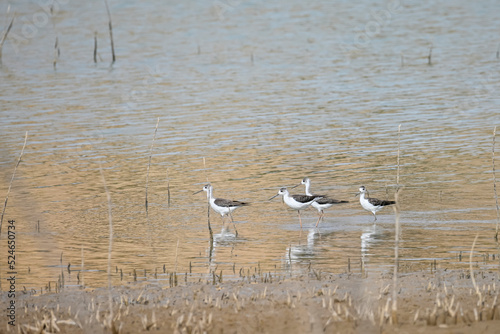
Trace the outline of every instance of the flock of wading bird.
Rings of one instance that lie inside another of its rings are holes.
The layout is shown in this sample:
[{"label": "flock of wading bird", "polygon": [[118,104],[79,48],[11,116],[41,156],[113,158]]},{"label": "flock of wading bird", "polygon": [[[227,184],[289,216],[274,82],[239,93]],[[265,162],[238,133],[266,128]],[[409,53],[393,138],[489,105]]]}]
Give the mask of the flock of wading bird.
[{"label": "flock of wading bird", "polygon": [[[324,210],[338,204],[347,203],[349,201],[334,199],[326,195],[313,194],[310,190],[311,184],[310,178],[306,177],[297,185],[290,188],[292,189],[305,184],[305,194],[297,194],[291,195],[286,187],[280,188],[277,194],[270,198],[269,201],[282,194],[285,203],[292,209],[297,210],[301,229],[302,229],[302,223],[300,211],[305,209],[311,205],[318,210],[319,216],[315,226],[317,227],[324,216]],[[215,198],[213,194],[213,188],[209,183],[200,190],[194,193],[194,195],[203,191],[207,192],[207,198],[212,209],[221,215],[222,221],[224,226],[224,216],[228,215],[234,226],[234,221],[231,213],[238,208],[249,204],[250,203],[238,201],[219,198]],[[359,198],[361,206],[366,210],[371,212],[374,216],[374,222],[377,220],[376,213],[384,207],[397,203],[394,201],[386,200],[382,200],[375,198],[368,197],[368,192],[365,186],[361,186],[356,194]]]}]

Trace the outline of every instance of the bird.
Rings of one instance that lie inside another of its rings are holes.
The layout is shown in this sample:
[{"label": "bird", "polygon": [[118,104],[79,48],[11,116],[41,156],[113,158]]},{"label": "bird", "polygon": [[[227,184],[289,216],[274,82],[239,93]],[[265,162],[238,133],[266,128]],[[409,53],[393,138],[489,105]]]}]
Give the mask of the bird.
[{"label": "bird", "polygon": [[345,203],[349,202],[344,200],[339,200],[331,198],[325,195],[315,195],[310,192],[310,188],[311,182],[309,178],[305,176],[301,182],[301,184],[305,185],[305,191],[306,195],[311,196],[319,196],[323,197],[319,199],[312,203],[311,205],[318,210],[319,215],[320,215],[316,224],[316,228],[317,227],[320,221],[324,216],[324,209],[328,209],[329,208],[335,204]]},{"label": "bird", "polygon": [[282,187],[278,192],[279,193],[268,199],[271,200],[279,195],[283,195],[284,201],[291,209],[297,210],[299,218],[301,230],[302,228],[302,223],[301,218],[300,211],[306,208],[316,201],[322,198],[322,196],[318,196],[314,195],[313,196],[305,195],[290,195],[288,190],[286,187]]},{"label": "bird", "polygon": [[236,228],[236,224],[235,226],[231,213],[235,210],[240,207],[249,205],[249,203],[240,201],[235,201],[226,199],[218,198],[214,198],[213,193],[213,186],[207,183],[202,189],[194,193],[193,195],[199,193],[203,191],[207,192],[207,198],[209,202],[212,209],[221,215],[222,221],[224,226],[224,216],[228,215],[235,228],[237,234]]},{"label": "bird", "polygon": [[374,222],[377,220],[376,213],[384,207],[389,205],[396,204],[396,202],[394,201],[386,200],[382,200],[374,198],[371,198],[366,196],[367,192],[367,190],[365,186],[360,186],[359,191],[356,195],[356,196],[360,195],[360,203],[363,208],[368,211],[372,212],[375,218]]}]

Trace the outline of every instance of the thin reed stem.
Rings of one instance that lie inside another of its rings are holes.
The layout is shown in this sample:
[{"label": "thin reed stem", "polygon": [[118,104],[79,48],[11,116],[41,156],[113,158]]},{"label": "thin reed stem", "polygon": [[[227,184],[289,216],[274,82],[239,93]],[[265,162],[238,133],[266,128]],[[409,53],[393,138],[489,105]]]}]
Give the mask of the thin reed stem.
[{"label": "thin reed stem", "polygon": [[175,261],[174,272],[177,273],[178,256],[178,252],[179,242],[180,241],[178,237],[177,242],[175,254]]},{"label": "thin reed stem", "polygon": [[395,246],[394,250],[395,254],[394,257],[395,261],[394,266],[393,282],[392,303],[392,310],[391,323],[396,324],[397,322],[397,298],[398,278],[399,256],[399,245],[400,223],[399,193],[400,191],[399,183],[400,171],[400,141],[401,123],[398,127],[398,142],[397,165],[397,176],[396,180],[397,184],[396,188],[395,199],[396,204],[394,205],[395,217]]},{"label": "thin reed stem", "polygon": [[95,31],[94,36],[94,48],[93,57],[94,63],[97,63],[97,51],[98,47],[97,36],[97,31]]},{"label": "thin reed stem", "polygon": [[81,286],[84,287],[85,287],[84,280],[84,253],[83,244],[81,247],[81,267],[80,271],[81,277]]},{"label": "thin reed stem", "polygon": [[110,329],[113,319],[112,296],[111,264],[112,253],[113,239],[113,230],[112,209],[111,198],[110,193],[108,189],[104,175],[101,164],[99,164],[99,169],[101,177],[102,182],[106,193],[108,208],[109,237],[108,256],[108,265],[107,269],[108,285],[108,292],[109,314],[109,325]]},{"label": "thin reed stem", "polygon": [[110,40],[112,56],[112,63],[113,65],[116,60],[114,46],[113,34],[112,27],[112,23],[111,16],[108,3],[107,0],[104,0],[106,7],[108,17],[109,21],[109,26]]},{"label": "thin reed stem", "polygon": [[153,148],[160,119],[159,116],[157,120],[157,121],[153,138],[150,150],[149,163],[148,163],[146,179],[145,199],[145,202],[146,212],[148,212],[148,190],[149,172],[151,163],[152,155]]},{"label": "thin reed stem", "polygon": [[[208,196],[207,197],[207,220],[210,238],[210,259],[211,257],[211,256],[213,248],[213,233],[210,222],[210,204]],[[206,162],[205,157],[203,157],[203,161],[204,171],[206,178],[206,182],[209,183],[208,176],[206,168]]]},{"label": "thin reed stem", "polygon": [[169,177],[168,166],[166,170],[167,186],[167,207],[170,208],[171,199],[170,192],[170,188]]},{"label": "thin reed stem", "polygon": [[14,170],[9,186],[4,204],[4,205],[0,219],[0,236],[1,234],[1,229],[5,212],[7,205],[10,192],[15,176],[17,169],[21,161],[26,144],[27,143],[28,131],[26,131],[25,136],[24,142],[20,155],[16,164]]},{"label": "thin reed stem", "polygon": [[3,46],[10,31],[13,25],[14,20],[15,16],[11,19],[11,21],[9,25],[5,31],[1,40],[0,41],[0,66],[2,62],[2,52]]},{"label": "thin reed stem", "polygon": [[401,128],[401,124],[399,124],[398,129],[398,144],[397,161],[397,179],[396,177],[397,190],[399,187],[400,167],[400,140]]},{"label": "thin reed stem", "polygon": [[397,323],[397,298],[398,278],[399,256],[399,245],[400,225],[400,221],[399,198],[399,188],[395,194],[395,198],[396,204],[394,205],[395,217],[395,246],[394,250],[395,254],[394,259],[395,257],[394,270],[393,281],[392,302],[392,323],[395,324]]},{"label": "thin reed stem", "polygon": [[473,270],[472,259],[475,246],[476,242],[478,238],[478,233],[477,233],[474,240],[472,245],[471,248],[469,259],[470,274],[474,289],[477,295],[478,294],[479,296],[479,289],[476,283]]},{"label": "thin reed stem", "polygon": [[54,17],[53,4],[50,8],[51,19],[53,28],[56,35],[56,37],[54,47],[54,53],[53,66],[54,70],[56,70],[57,64],[60,54],[59,42],[58,38],[57,31],[54,19]]},{"label": "thin reed stem", "polygon": [[499,227],[500,219],[500,210],[499,206],[497,190],[496,185],[496,178],[495,157],[495,149],[496,129],[496,125],[494,128],[492,142],[493,140],[492,147],[492,160],[493,180],[493,184],[495,199],[496,206],[497,220],[496,227],[495,238],[498,242]]},{"label": "thin reed stem", "polygon": [[53,66],[54,70],[56,70],[57,62],[60,55],[60,52],[58,38],[56,35],[56,38],[54,48],[54,55]]}]

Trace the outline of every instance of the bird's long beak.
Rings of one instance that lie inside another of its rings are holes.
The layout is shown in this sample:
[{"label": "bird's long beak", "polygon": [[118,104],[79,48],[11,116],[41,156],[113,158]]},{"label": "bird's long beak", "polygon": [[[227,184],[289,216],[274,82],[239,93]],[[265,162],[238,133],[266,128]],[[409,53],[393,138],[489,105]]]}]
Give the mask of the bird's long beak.
[{"label": "bird's long beak", "polygon": [[362,193],[359,192],[358,191],[355,195],[356,198],[358,196]]},{"label": "bird's long beak", "polygon": [[267,200],[269,201],[273,199],[279,195],[279,193],[277,194]]},{"label": "bird's long beak", "polygon": [[195,192],[194,191],[193,195],[197,194],[203,191],[203,189],[200,190]]},{"label": "bird's long beak", "polygon": [[297,184],[299,185],[296,185],[290,188],[291,189],[293,189],[301,185],[302,184]]}]

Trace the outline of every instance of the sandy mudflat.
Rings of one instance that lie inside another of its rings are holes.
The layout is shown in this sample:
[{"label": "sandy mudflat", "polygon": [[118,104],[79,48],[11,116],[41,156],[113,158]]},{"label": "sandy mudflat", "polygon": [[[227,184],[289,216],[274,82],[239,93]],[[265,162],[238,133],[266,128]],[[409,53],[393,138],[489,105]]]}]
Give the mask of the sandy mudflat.
[{"label": "sandy mudflat", "polygon": [[[163,282],[139,282],[112,288],[115,332],[124,333],[148,332],[153,333],[373,333],[500,333],[500,317],[499,302],[500,280],[498,271],[474,271],[476,290],[468,271],[462,270],[451,271],[439,269],[433,272],[427,271],[400,275],[397,285],[397,324],[391,324],[393,280],[390,274],[373,274],[368,277],[362,277],[358,274],[320,274],[316,273],[292,278],[267,278],[265,283],[261,278],[247,277],[216,284],[211,280],[194,283],[181,283],[173,287]],[[65,290],[61,292],[38,295],[21,294],[17,299],[16,328],[8,325],[6,316],[1,318],[0,331],[17,332],[38,333],[44,328],[46,332],[79,333],[108,333],[113,331],[108,327],[109,295],[106,287],[92,290]],[[8,302],[6,292],[2,296],[3,306]]]}]

